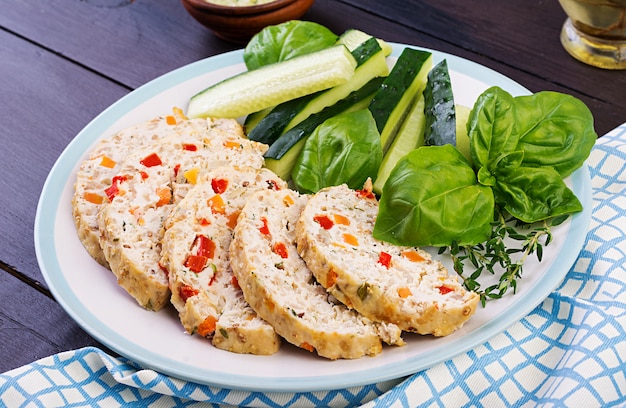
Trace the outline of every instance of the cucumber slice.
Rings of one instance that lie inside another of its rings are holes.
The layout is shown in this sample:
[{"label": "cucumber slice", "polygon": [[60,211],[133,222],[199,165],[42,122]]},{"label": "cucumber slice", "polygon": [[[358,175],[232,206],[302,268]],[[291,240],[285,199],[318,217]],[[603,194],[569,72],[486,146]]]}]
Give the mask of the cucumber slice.
[{"label": "cucumber slice", "polygon": [[425,139],[425,145],[436,145],[440,146],[446,144],[457,145],[456,134],[455,106],[453,93],[448,69],[446,60],[441,60],[428,74],[428,82],[424,90],[426,122]]},{"label": "cucumber slice", "polygon": [[260,111],[255,112],[248,114],[244,120],[244,128],[246,133],[248,133],[266,116],[271,112],[272,108],[266,108]]},{"label": "cucumber slice", "polygon": [[424,110],[425,103],[423,94],[419,93],[414,102],[396,137],[387,152],[384,156],[375,181],[373,185],[373,191],[380,196],[382,192],[383,187],[391,172],[399,160],[411,151],[424,144],[425,117]]},{"label": "cucumber slice", "polygon": [[265,154],[265,166],[285,180],[290,180],[293,166],[302,148],[307,137],[322,123],[329,118],[343,112],[367,108],[369,106],[371,99],[383,82],[384,78],[378,77],[371,80],[365,85],[345,98],[315,114],[312,115],[282,135],[273,143]]},{"label": "cucumber slice", "polygon": [[250,139],[271,145],[278,137],[310,116],[346,97],[352,92],[362,87],[370,80],[375,77],[388,75],[389,71],[384,55],[376,39],[370,36],[351,52],[357,62],[357,66],[351,79],[347,82],[327,90],[286,102],[277,106],[251,129],[246,128]]},{"label": "cucumber slice", "polygon": [[187,116],[191,118],[204,117],[220,117],[237,118],[306,95],[337,86],[348,81],[354,74],[356,62],[349,50],[343,45],[337,45],[323,50],[303,55],[287,60],[267,65],[252,71],[247,71],[222,81],[193,96],[190,100],[187,109]]},{"label": "cucumber slice", "polygon": [[467,124],[471,110],[470,108],[462,105],[455,105],[456,127],[456,147],[472,164],[472,160],[470,150],[470,141],[467,128]]},{"label": "cucumber slice", "polygon": [[426,77],[432,66],[432,53],[407,47],[402,52],[381,88],[374,97],[369,107],[376,122],[381,138],[384,153],[387,152],[410,106],[416,95],[421,92],[426,83]]},{"label": "cucumber slice", "polygon": [[[371,35],[357,29],[349,29],[340,36],[338,43],[344,44],[348,49],[353,50],[361,44],[365,42],[371,38],[376,38]],[[389,56],[392,51],[392,46],[388,43],[381,39],[377,38],[376,39],[385,56]]]}]

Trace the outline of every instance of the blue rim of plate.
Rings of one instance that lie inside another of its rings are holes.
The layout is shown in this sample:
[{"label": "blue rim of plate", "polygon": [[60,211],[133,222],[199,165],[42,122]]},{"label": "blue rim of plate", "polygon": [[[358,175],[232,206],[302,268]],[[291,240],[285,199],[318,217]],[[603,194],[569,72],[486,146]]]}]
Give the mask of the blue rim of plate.
[{"label": "blue rim of plate", "polygon": [[[197,76],[242,62],[242,49],[204,59],[179,68],[149,82],[117,101],[91,121],[68,145],[54,164],[44,184],[37,208],[34,227],[34,239],[37,259],[44,278],[56,300],[83,329],[104,345],[128,359],[167,375],[204,385],[251,391],[274,392],[308,392],[361,386],[399,378],[421,371],[448,360],[481,344],[505,330],[528,314],[560,284],[578,256],[583,246],[591,217],[592,197],[589,171],[586,164],[571,175],[573,191],[583,204],[583,211],[571,217],[571,224],[561,250],[553,263],[535,285],[536,289],[528,292],[507,311],[470,333],[429,354],[408,359],[402,362],[360,371],[350,374],[313,376],[304,378],[276,377],[268,378],[256,376],[232,375],[214,370],[199,370],[183,366],[177,361],[158,355],[136,346],[105,326],[93,315],[84,309],[64,278],[56,253],[57,242],[49,238],[55,235],[55,220],[60,204],[60,193],[70,181],[72,170],[96,140],[113,122],[165,89],[169,89]],[[504,88],[514,95],[530,94],[527,89],[501,74],[474,62],[449,54],[430,49],[392,42],[393,56],[397,57],[404,46],[433,52],[434,64],[445,58],[451,70],[462,73],[487,84]]]}]

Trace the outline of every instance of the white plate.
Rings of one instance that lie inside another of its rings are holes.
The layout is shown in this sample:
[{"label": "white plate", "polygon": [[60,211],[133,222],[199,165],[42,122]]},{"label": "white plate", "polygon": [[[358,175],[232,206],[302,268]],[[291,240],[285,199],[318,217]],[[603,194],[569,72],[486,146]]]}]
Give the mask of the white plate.
[{"label": "white plate", "polygon": [[[139,307],[116,283],[113,274],[93,261],[83,248],[76,235],[71,212],[73,185],[78,167],[97,140],[124,128],[170,112],[173,106],[185,107],[189,97],[209,85],[244,69],[241,50],[205,59],[181,68],[154,80],[132,92],[108,108],[83,129],[63,152],[49,174],[40,198],[35,223],[35,243],[38,261],[44,277],[56,299],[75,321],[96,339],[121,355],[162,373],[202,384],[254,391],[304,391],[327,390],[374,383],[411,374],[447,360],[486,341],[526,315],[558,286],[577,257],[586,235],[591,209],[590,177],[585,165],[567,180],[584,205],[584,210],[556,229],[554,243],[546,248],[543,261],[528,260],[517,294],[489,303],[485,309],[480,308],[462,329],[444,338],[406,334],[406,347],[386,347],[380,355],[353,360],[330,361],[284,343],[280,351],[272,356],[239,355],[214,348],[205,339],[185,334],[174,311],[148,312]],[[431,50],[434,55],[434,63],[446,58],[451,74],[456,103],[472,107],[478,95],[489,86],[497,85],[514,95],[529,94],[528,90],[506,77],[480,65],[454,56]],[[393,44],[395,58],[405,45]]]}]

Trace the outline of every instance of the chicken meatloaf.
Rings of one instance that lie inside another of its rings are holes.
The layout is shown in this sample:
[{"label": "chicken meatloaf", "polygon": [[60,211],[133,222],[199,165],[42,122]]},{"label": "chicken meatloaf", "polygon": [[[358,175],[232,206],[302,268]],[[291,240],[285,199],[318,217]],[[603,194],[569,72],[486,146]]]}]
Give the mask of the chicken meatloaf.
[{"label": "chicken meatloaf", "polygon": [[401,330],[393,324],[375,323],[332,299],[328,292],[316,282],[307,266],[297,253],[295,242],[295,225],[308,198],[290,190],[265,190],[256,193],[248,200],[241,213],[230,248],[231,264],[246,299],[257,313],[274,326],[277,332],[290,343],[330,359],[349,359],[378,354],[382,349],[381,339],[390,344],[402,345]]},{"label": "chicken meatloaf", "polygon": [[338,299],[373,320],[393,323],[405,331],[442,336],[448,335],[462,326],[476,310],[479,299],[478,294],[466,290],[459,282],[456,276],[449,275],[447,270],[441,263],[419,248],[401,247],[378,241],[373,238],[372,233],[378,210],[378,202],[369,189],[359,191],[351,190],[345,185],[322,189],[310,199],[299,218],[296,229],[298,251],[319,282]]},{"label": "chicken meatloaf", "polygon": [[98,214],[99,241],[108,263],[118,282],[140,305],[149,310],[159,310],[169,303],[170,293],[166,273],[159,265],[164,222],[170,211],[186,194],[195,183],[197,176],[203,169],[220,167],[225,165],[248,166],[261,169],[266,145],[251,141],[244,137],[241,125],[232,119],[195,119],[180,123],[177,134],[159,140],[128,155],[105,191],[107,199],[102,205]]},{"label": "chicken meatloaf", "polygon": [[165,222],[165,231],[162,241],[161,264],[168,272],[172,303],[178,311],[180,319],[187,332],[210,338],[216,347],[234,352],[256,354],[272,354],[279,349],[280,339],[271,326],[256,315],[245,300],[230,267],[229,247],[238,216],[248,197],[256,191],[283,189],[287,187],[286,183],[268,169],[238,168],[228,166],[202,173],[199,177],[196,184],[176,206]]},{"label": "chicken meatloaf", "polygon": [[179,125],[186,120],[181,110],[175,108],[172,115],[165,115],[157,117],[147,122],[122,130],[107,138],[100,141],[81,164],[77,174],[72,202],[72,210],[78,237],[91,257],[104,266],[109,267],[99,243],[99,232],[97,220],[97,215],[102,203],[106,201],[105,189],[110,186],[112,177],[116,175],[124,158],[128,153],[162,138],[175,134],[179,131]]}]

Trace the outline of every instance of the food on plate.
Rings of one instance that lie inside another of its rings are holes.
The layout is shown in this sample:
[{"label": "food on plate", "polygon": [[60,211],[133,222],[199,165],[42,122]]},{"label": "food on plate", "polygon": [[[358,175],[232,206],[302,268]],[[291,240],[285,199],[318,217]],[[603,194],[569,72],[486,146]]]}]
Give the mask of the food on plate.
[{"label": "food on plate", "polygon": [[[363,33],[355,30],[351,30],[340,37],[338,43],[346,46],[356,60],[357,64],[353,76],[344,84],[330,88],[324,91],[308,95],[285,102],[270,109],[251,114],[245,121],[245,130],[250,139],[269,144],[273,143],[277,138],[309,117],[332,105],[346,98],[352,93],[360,89],[375,78],[386,77],[390,71],[386,61],[386,53],[375,38],[369,36],[363,39]],[[352,37],[357,37],[361,42],[356,42]]]},{"label": "food on plate", "polygon": [[291,20],[279,24],[267,26],[249,40],[243,52],[243,58],[248,70],[253,70],[269,64],[287,60],[297,56],[321,50],[335,44],[338,36],[326,27],[320,24],[308,21]]},{"label": "food on plate", "polygon": [[344,183],[353,188],[360,188],[371,175],[377,172],[383,157],[380,135],[377,130],[371,112],[367,109],[341,113],[325,121],[307,138],[292,172],[292,180],[297,189],[303,192],[312,193],[322,188]]},{"label": "food on plate", "polygon": [[446,60],[442,60],[428,72],[426,86],[423,92],[425,103],[424,107],[426,124],[424,134],[424,145],[442,145],[449,144],[453,146],[457,146],[456,123],[456,116],[453,90]]},{"label": "food on plate", "polygon": [[196,181],[197,174],[205,168],[214,168],[227,165],[262,167],[265,145],[244,138],[241,125],[232,119],[195,119],[182,122],[176,134],[157,141],[128,155],[105,191],[108,199],[102,204],[98,216],[101,246],[112,271],[117,278],[119,284],[145,308],[151,310],[159,310],[169,303],[170,293],[166,274],[159,265],[163,222],[175,204],[179,202]]},{"label": "food on plate", "polygon": [[381,137],[383,152],[387,152],[395,137],[410,107],[414,102],[418,94],[422,92],[426,84],[426,77],[432,66],[432,52],[405,47],[384,82],[374,96],[368,108],[372,113]]},{"label": "food on plate", "polygon": [[490,236],[495,204],[492,189],[479,183],[476,175],[461,152],[450,144],[442,146],[424,146],[410,152],[400,159],[390,174],[383,188],[379,204],[378,214],[373,233],[376,238],[396,245],[445,247],[455,242],[459,245],[473,245],[487,240]]},{"label": "food on plate", "polygon": [[128,152],[178,132],[178,125],[186,119],[181,109],[176,108],[171,115],[162,115],[143,123],[128,128],[100,141],[81,164],[77,174],[72,202],[72,210],[76,228],[79,238],[87,251],[95,260],[107,268],[108,264],[100,246],[99,239],[100,234],[97,222],[97,215],[102,203],[107,201],[105,189],[109,187],[112,177],[116,175],[123,160]]},{"label": "food on plate", "polygon": [[[101,141],[79,170],[72,204],[78,235],[91,256],[112,270],[121,286],[144,308],[157,311],[172,303],[186,332],[209,338],[216,347],[233,352],[266,355],[277,352],[282,337],[290,343],[332,360],[380,354],[384,344],[403,345],[402,332],[446,336],[460,329],[475,312],[479,301],[502,296],[521,274],[521,266],[508,256],[521,253],[522,260],[535,251],[541,261],[541,242],[513,249],[505,238],[523,239],[511,224],[551,220],[554,226],[583,207],[563,180],[584,163],[595,140],[592,115],[583,103],[570,96],[547,91],[515,98],[497,86],[483,91],[472,108],[455,105],[452,80],[445,59],[434,65],[431,51],[405,47],[396,58],[390,58],[390,45],[361,31],[351,29],[338,37],[322,26],[295,21],[265,29],[253,39],[244,53],[247,71],[213,84],[190,97],[186,116],[179,110]],[[449,251],[457,275],[452,275],[426,246],[439,247],[439,254]],[[499,283],[482,290],[476,278],[485,270],[499,275]],[[552,240],[546,223],[536,236],[523,236],[524,242],[545,236],[545,246]],[[320,37],[304,46],[294,33],[318,33]],[[470,278],[463,276],[463,264],[476,267]],[[489,252],[496,237],[501,253]]]},{"label": "food on plate", "polygon": [[327,107],[316,113],[311,115],[283,134],[271,144],[268,150],[265,154],[266,166],[283,178],[289,180],[294,169],[294,164],[302,152],[303,147],[308,137],[320,126],[326,121],[339,114],[352,111],[366,108],[375,92],[383,81],[384,78],[378,77],[371,80],[361,88],[353,92],[345,98],[332,105]]},{"label": "food on plate", "polygon": [[271,325],[258,317],[245,300],[240,287],[231,269],[229,246],[239,213],[250,195],[261,190],[271,191],[286,189],[287,185],[268,169],[226,166],[200,173],[195,185],[170,213],[164,224],[165,232],[161,241],[162,247],[160,265],[167,270],[171,292],[171,302],[177,310],[182,324],[188,333],[210,338],[213,344],[218,348],[234,352],[267,355],[279,350],[280,340]]},{"label": "food on plate", "polygon": [[283,102],[330,88],[345,83],[353,76],[357,62],[347,48],[343,45],[337,45],[319,51],[295,57],[291,59],[270,64],[253,70],[249,70],[219,82],[192,96],[187,107],[187,116],[191,118],[206,117],[217,117],[236,118],[277,105]]},{"label": "food on plate", "polygon": [[291,190],[283,189],[278,191],[265,189],[254,194],[247,201],[238,220],[230,250],[232,267],[245,296],[252,307],[275,328],[278,333],[290,343],[329,359],[349,359],[378,354],[383,350],[381,340],[389,344],[403,345],[400,328],[391,324],[375,323],[333,300],[332,296],[316,281],[296,250],[295,239],[295,226],[309,197]]},{"label": "food on plate", "polygon": [[476,293],[466,290],[458,280],[456,275],[449,275],[445,267],[426,252],[418,248],[396,246],[373,239],[372,232],[378,209],[378,203],[369,186],[362,190],[353,190],[344,185],[322,189],[310,198],[303,211],[296,226],[297,248],[318,282],[339,300],[372,320],[393,323],[405,331],[444,337],[460,328],[475,312],[479,299]]}]

